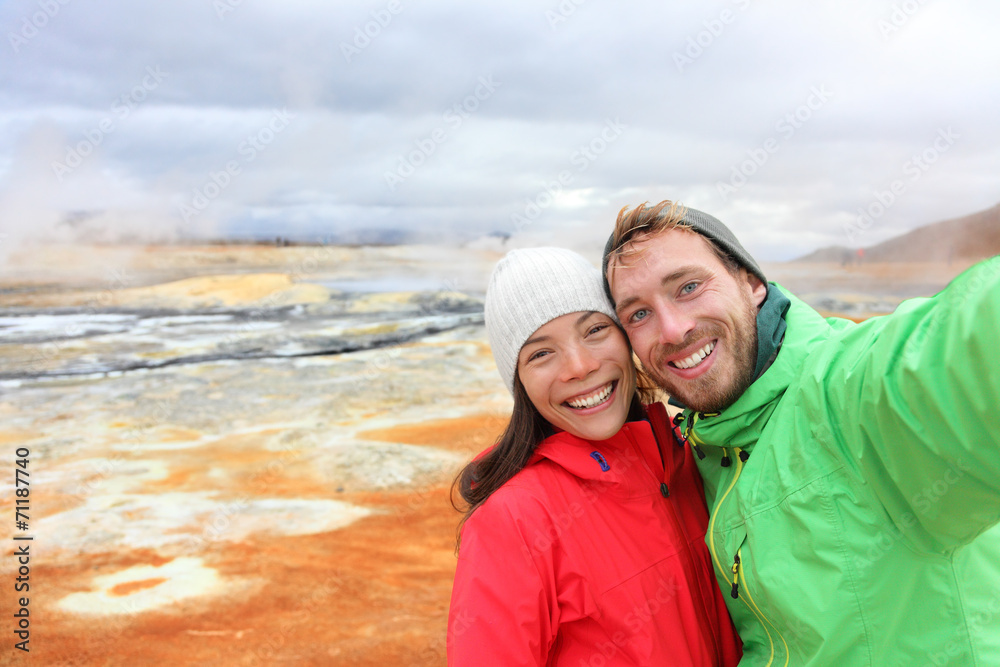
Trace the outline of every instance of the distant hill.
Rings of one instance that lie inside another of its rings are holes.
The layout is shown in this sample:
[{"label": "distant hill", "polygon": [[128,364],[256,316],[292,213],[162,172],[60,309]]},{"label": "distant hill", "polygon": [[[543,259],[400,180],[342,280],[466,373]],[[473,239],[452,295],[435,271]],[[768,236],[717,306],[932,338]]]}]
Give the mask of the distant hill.
[{"label": "distant hill", "polygon": [[[991,208],[959,218],[928,224],[864,250],[863,262],[944,261],[987,258],[1000,254],[1000,204]],[[856,251],[842,246],[830,246],[815,251],[794,261],[829,262],[858,261]]]}]

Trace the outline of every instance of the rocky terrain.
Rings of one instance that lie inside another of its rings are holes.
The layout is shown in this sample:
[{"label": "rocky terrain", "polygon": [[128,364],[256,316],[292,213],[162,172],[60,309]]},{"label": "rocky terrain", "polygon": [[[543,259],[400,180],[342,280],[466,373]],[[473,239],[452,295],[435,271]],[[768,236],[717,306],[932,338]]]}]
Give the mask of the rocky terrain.
[{"label": "rocky terrain", "polygon": [[[181,247],[69,246],[31,249],[9,257],[0,270],[0,446],[8,480],[0,486],[0,588],[0,616],[9,620],[0,663],[14,662],[12,584],[17,573],[14,536],[31,536],[31,660],[44,665],[129,665],[158,664],[442,665],[458,517],[449,502],[449,485],[462,464],[491,443],[503,427],[511,402],[494,368],[482,326],[482,292],[497,251],[410,246],[376,248],[196,246]],[[847,266],[806,263],[764,266],[766,272],[819,308],[860,317],[891,310],[901,298],[939,290],[961,267],[953,265]],[[30,507],[25,529],[15,525],[14,467],[19,447],[29,451]]]},{"label": "rocky terrain", "polygon": [[[386,287],[389,264],[399,275],[396,287],[438,279],[407,277],[407,260],[388,260],[377,273],[366,274],[366,250],[338,251],[296,277],[298,249],[248,248],[185,253],[172,263],[157,253],[95,248],[91,256],[125,262],[116,268],[131,284],[102,284],[102,262],[66,264],[37,256],[4,275],[0,323],[0,441],[12,477],[16,449],[29,449],[30,499],[28,530],[15,529],[13,484],[2,486],[1,571],[9,589],[16,573],[13,535],[32,536],[31,659],[53,665],[222,664],[443,664],[445,626],[458,515],[448,505],[448,485],[460,466],[494,438],[510,405],[483,340],[481,299],[447,289],[442,276],[440,290],[369,292],[373,280]],[[2,616],[12,619],[13,598],[5,592]]]}]

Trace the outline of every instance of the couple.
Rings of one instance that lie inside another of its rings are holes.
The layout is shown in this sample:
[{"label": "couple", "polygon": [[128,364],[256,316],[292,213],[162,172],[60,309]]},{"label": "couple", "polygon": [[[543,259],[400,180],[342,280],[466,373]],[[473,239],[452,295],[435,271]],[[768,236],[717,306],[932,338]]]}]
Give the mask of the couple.
[{"label": "couple", "polygon": [[[578,256],[558,249],[517,250],[507,255],[495,269],[486,297],[486,324],[497,365],[515,400],[511,423],[496,444],[465,468],[456,483],[466,503],[449,624],[449,662],[458,665],[1000,665],[1000,362],[1000,258],[970,268],[935,298],[906,301],[891,315],[856,323],[820,315],[772,283],[723,223],[703,213],[663,202],[622,212],[604,252],[603,275]],[[684,409],[671,424],[631,363],[633,349],[645,372]]]}]

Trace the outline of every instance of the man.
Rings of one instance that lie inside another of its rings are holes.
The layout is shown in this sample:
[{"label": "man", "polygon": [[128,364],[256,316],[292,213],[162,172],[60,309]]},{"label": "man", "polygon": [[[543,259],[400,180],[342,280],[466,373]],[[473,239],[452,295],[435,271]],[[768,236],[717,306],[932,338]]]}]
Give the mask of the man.
[{"label": "man", "polygon": [[907,300],[893,314],[859,323],[823,317],[774,283],[768,284],[759,266],[724,225],[711,216],[667,202],[622,211],[604,253],[605,285],[642,366],[684,410],[677,422],[698,459],[711,512],[707,542],[745,651],[743,665],[963,665],[1000,665],[1000,415],[1000,257],[974,266],[934,298]]}]

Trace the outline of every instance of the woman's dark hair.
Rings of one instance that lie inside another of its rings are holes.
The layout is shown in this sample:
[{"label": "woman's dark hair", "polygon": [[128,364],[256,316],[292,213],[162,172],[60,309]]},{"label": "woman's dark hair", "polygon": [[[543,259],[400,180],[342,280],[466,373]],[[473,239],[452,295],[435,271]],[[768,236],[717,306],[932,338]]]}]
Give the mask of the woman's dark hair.
[{"label": "woman's dark hair", "polygon": [[[525,466],[541,442],[554,433],[552,426],[541,415],[531,401],[515,369],[513,398],[515,403],[509,423],[492,448],[465,466],[453,482],[451,499],[453,507],[464,514],[458,528],[459,534],[464,523],[478,507]],[[626,420],[635,421],[646,419],[645,403],[652,403],[656,398],[656,385],[640,368],[636,368],[637,387]],[[464,502],[457,505],[454,495],[456,489]]]}]

